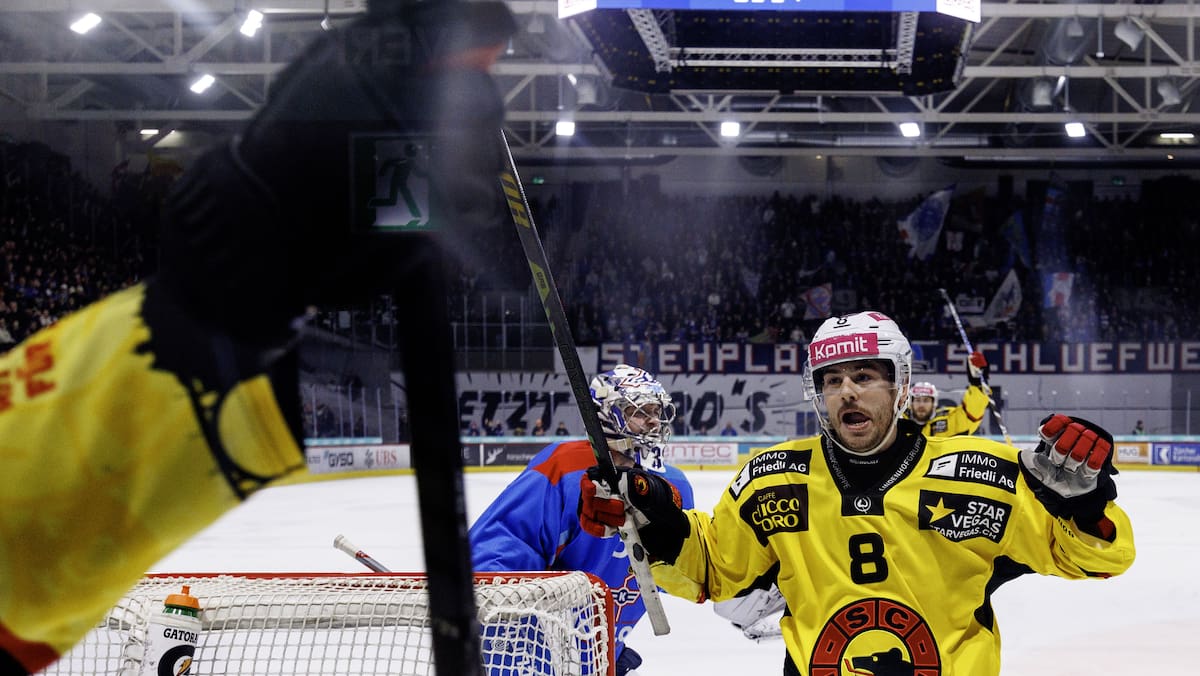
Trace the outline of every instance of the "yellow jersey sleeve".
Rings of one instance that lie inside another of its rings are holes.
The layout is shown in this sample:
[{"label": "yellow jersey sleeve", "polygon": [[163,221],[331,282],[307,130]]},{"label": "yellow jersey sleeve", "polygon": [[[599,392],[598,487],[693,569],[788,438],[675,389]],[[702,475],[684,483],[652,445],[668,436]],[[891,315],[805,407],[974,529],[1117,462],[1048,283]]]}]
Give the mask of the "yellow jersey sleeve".
[{"label": "yellow jersey sleeve", "polygon": [[939,409],[925,425],[923,431],[926,436],[945,436],[968,435],[973,434],[980,426],[989,404],[989,397],[980,386],[971,385],[967,389],[959,406]]},{"label": "yellow jersey sleeve", "polygon": [[4,468],[0,477],[0,648],[29,671],[39,670],[75,644],[153,564],[265,483],[303,469],[302,455],[266,374],[246,371],[223,388],[209,388],[200,376],[185,379],[167,367],[167,353],[192,354],[192,364],[205,362],[193,343],[199,329],[174,321],[147,321],[147,285],[137,285],[107,298],[39,332],[0,357],[0,441]]}]

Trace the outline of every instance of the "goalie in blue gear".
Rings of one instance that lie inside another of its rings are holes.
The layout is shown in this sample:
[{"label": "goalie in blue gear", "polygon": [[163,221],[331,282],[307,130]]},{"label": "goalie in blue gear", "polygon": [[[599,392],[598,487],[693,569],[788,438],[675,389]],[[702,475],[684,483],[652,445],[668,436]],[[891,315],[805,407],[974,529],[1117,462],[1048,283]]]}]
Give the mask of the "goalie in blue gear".
[{"label": "goalie in blue gear", "polygon": [[[597,460],[588,440],[567,440],[547,445],[479,517],[470,530],[473,564],[479,571],[550,570],[584,570],[602,579],[612,591],[615,599],[616,675],[621,676],[637,668],[642,658],[623,642],[646,611],[622,541],[581,527],[577,509],[583,492],[594,486],[587,473]],[[623,364],[593,377],[590,391],[616,468],[661,476],[680,506],[693,505],[692,489],[682,471],[662,461],[675,413],[669,394],[651,374],[639,368]],[[490,676],[516,674],[511,665],[488,665]],[[485,641],[490,628],[485,625]]]}]

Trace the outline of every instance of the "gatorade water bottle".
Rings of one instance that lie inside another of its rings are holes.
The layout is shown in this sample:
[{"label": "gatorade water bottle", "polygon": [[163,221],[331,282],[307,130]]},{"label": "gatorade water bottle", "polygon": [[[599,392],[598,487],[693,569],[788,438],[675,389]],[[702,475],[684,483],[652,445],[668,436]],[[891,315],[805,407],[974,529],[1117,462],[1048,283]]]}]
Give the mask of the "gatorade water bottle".
[{"label": "gatorade water bottle", "polygon": [[141,676],[182,676],[190,673],[201,626],[199,600],[190,594],[190,586],[183,584],[181,593],[168,595],[165,600],[163,611],[150,618],[147,630],[145,657],[142,664]]}]

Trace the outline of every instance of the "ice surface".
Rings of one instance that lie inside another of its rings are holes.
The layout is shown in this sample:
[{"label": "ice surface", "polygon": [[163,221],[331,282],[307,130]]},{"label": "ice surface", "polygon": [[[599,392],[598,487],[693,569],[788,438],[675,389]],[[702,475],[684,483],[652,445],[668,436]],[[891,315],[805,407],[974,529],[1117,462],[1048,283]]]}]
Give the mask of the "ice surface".
[{"label": "ice surface", "polygon": [[[1200,473],[1126,471],[1118,478],[1119,500],[1134,522],[1139,558],[1127,574],[1110,580],[1069,581],[1029,575],[1009,583],[998,591],[993,601],[1003,636],[1003,673],[1007,676],[1091,676],[1098,674],[1198,673],[1194,644],[1200,631]],[[365,568],[331,546],[335,535],[343,534],[383,564],[399,572],[424,570],[415,481],[410,475],[329,481],[270,489],[254,496],[153,567],[153,572],[360,572]],[[628,641],[645,659],[638,676],[664,676],[687,673],[719,675],[781,673],[783,642],[752,643],[713,613],[709,605],[698,606],[670,597],[663,598],[673,631],[665,636],[655,637],[647,620],[642,622]],[[468,518],[475,519],[516,472],[468,473],[466,476]],[[733,474],[732,470],[689,471],[699,506],[710,507]]]}]

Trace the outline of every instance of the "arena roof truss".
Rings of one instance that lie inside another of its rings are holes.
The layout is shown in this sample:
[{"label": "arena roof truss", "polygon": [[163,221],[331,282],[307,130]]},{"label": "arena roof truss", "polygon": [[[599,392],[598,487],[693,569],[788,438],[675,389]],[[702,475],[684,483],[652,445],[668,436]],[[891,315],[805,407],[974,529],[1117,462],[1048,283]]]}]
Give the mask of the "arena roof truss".
[{"label": "arena roof truss", "polygon": [[[1200,134],[1200,112],[1194,111],[1200,68],[1195,41],[1200,2],[1163,2],[1158,4],[983,2],[979,24],[923,13],[707,12],[641,9],[597,11],[560,21],[556,1],[513,0],[521,30],[494,70],[507,104],[507,133],[519,159],[595,161],[689,155],[789,156],[814,154],[1046,161],[1160,162],[1168,158],[1200,161],[1197,139],[1160,136],[1165,132]],[[160,133],[137,142],[152,145],[173,129],[219,134],[232,132],[264,102],[272,79],[325,24],[342,22],[365,10],[365,0],[3,0],[0,12],[0,115],[41,120],[101,120],[133,128],[156,127]],[[248,9],[264,11],[264,26],[258,38],[246,39],[238,31]],[[78,36],[66,27],[86,9],[104,19],[94,32]],[[217,80],[209,95],[192,95],[187,84],[203,72]],[[562,118],[576,122],[574,137],[557,136],[554,125]],[[1063,131],[1065,122],[1081,122],[1086,136],[1070,139]],[[920,137],[903,138],[896,127],[901,122],[916,122]],[[741,125],[736,139],[720,135],[720,124],[733,121]]]}]

